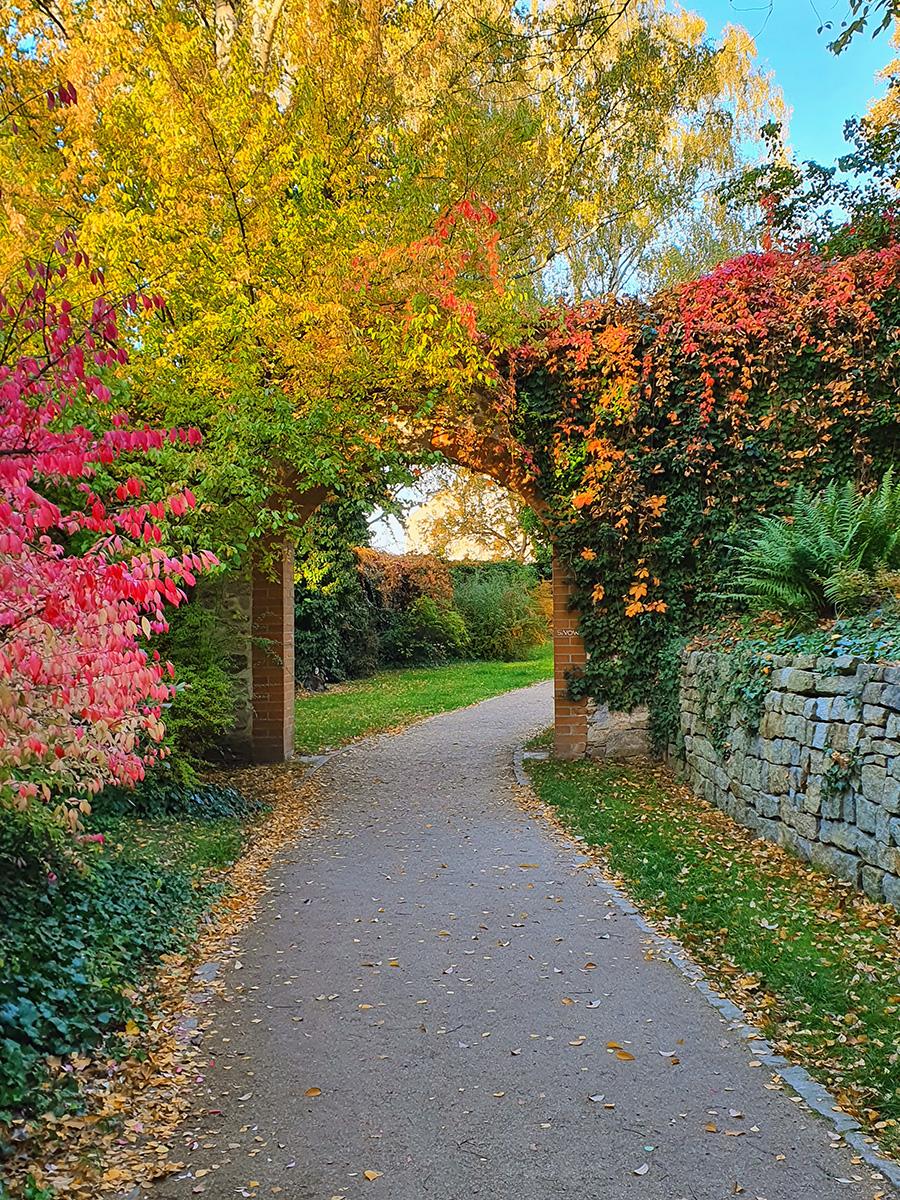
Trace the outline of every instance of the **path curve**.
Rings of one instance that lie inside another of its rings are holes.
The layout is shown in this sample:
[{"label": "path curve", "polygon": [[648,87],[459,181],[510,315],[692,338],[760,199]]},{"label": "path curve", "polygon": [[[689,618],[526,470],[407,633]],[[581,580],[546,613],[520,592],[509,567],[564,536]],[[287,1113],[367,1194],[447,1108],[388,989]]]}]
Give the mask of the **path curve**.
[{"label": "path curve", "polygon": [[[199,1117],[189,1136],[191,1173],[158,1186],[157,1197],[280,1195],[286,1200],[470,1200],[730,1200],[871,1200],[881,1189],[819,1119],[776,1090],[718,1015],[672,966],[647,957],[643,935],[578,866],[577,851],[561,846],[516,804],[511,750],[551,719],[551,687],[542,683],[345,749],[320,770],[316,781],[330,809],[322,829],[281,856],[265,906],[242,937],[241,971],[229,976],[231,1001],[219,1005],[209,1045],[216,1058],[197,1097]],[[618,1058],[609,1041],[635,1057]]]}]

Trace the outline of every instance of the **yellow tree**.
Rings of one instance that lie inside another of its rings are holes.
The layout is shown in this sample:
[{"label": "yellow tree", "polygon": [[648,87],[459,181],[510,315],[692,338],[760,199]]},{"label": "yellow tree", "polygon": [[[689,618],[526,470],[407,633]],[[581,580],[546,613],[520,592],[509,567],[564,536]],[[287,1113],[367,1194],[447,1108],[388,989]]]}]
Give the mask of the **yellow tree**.
[{"label": "yellow tree", "polygon": [[452,560],[515,560],[521,562],[534,562],[532,540],[520,520],[525,506],[521,500],[483,475],[469,471],[456,469],[442,472],[441,485],[426,500],[411,511],[406,520],[406,531],[409,548],[414,552],[436,554]]},{"label": "yellow tree", "polygon": [[[0,130],[0,171],[4,180],[0,269],[13,269],[25,229],[40,230],[47,254],[61,229],[74,227],[111,297],[135,290],[162,294],[167,302],[135,336],[129,407],[155,423],[188,419],[205,429],[203,497],[231,530],[236,520],[259,528],[290,497],[301,518],[329,491],[377,474],[398,448],[433,441],[464,461],[487,462],[499,476],[524,473],[497,403],[496,353],[521,336],[547,283],[546,267],[565,260],[574,279],[602,274],[598,232],[657,219],[659,178],[718,149],[713,171],[725,165],[745,128],[726,114],[755,110],[768,91],[745,53],[736,67],[704,43],[697,21],[670,18],[655,0],[555,0],[524,15],[500,0],[414,0],[399,6],[384,0],[220,0],[207,4],[173,0],[47,0],[33,6],[0,0],[0,78],[7,112]],[[665,192],[671,220],[688,193],[684,187]],[[76,104],[45,103],[62,88],[77,92]]]}]

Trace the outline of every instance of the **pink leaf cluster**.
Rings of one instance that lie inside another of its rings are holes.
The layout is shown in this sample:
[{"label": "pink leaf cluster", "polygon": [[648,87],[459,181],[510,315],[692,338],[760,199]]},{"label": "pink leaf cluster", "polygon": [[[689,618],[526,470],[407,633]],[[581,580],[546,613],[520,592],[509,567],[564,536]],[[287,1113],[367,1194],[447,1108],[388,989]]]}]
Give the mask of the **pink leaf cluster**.
[{"label": "pink leaf cluster", "polygon": [[[161,500],[142,499],[142,481],[116,469],[121,482],[98,495],[98,473],[114,469],[123,455],[143,455],[171,443],[198,444],[197,430],[132,428],[124,414],[111,412],[105,374],[127,361],[114,308],[105,299],[95,299],[89,313],[77,321],[70,302],[53,300],[51,285],[62,282],[68,265],[89,266],[68,234],[55,246],[57,265],[29,266],[29,278],[14,300],[0,294],[0,344],[24,336],[21,350],[0,367],[0,800],[24,809],[35,800],[54,804],[74,829],[78,810],[89,810],[89,798],[109,782],[129,785],[143,777],[145,766],[165,753],[163,712],[173,695],[173,668],[145,643],[166,628],[165,608],[185,599],[185,589],[217,561],[210,553],[169,554],[163,547],[163,522],[195,506],[193,493],[183,488]],[[74,421],[73,406],[87,402],[109,428],[97,433]],[[136,311],[140,299],[131,297],[127,305]]]}]

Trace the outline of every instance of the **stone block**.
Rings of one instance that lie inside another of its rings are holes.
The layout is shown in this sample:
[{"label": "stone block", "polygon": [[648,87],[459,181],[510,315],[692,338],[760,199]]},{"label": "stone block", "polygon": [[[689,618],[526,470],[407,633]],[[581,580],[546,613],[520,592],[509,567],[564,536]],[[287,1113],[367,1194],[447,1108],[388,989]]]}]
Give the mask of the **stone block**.
[{"label": "stone block", "polygon": [[810,743],[813,748],[822,749],[827,745],[828,739],[828,725],[824,722],[813,725],[811,733]]},{"label": "stone block", "polygon": [[789,668],[782,672],[782,685],[784,690],[801,694],[814,694],[816,690],[817,678],[811,671]]},{"label": "stone block", "polygon": [[785,800],[781,806],[781,814],[784,824],[797,832],[801,837],[811,840],[816,840],[818,836],[818,829],[819,823],[818,818],[814,815],[797,810],[790,802]]},{"label": "stone block", "polygon": [[891,904],[900,910],[900,877],[886,873],[882,882],[885,898]]},{"label": "stone block", "polygon": [[819,842],[812,844],[810,859],[813,863],[835,876],[857,885],[860,865],[858,859],[853,855],[844,852],[832,845],[827,845]]},{"label": "stone block", "polygon": [[782,706],[782,710],[785,714],[794,715],[804,715],[805,706],[808,702],[804,697],[796,695],[792,693],[783,693]]},{"label": "stone block", "polygon": [[758,732],[760,737],[765,740],[782,737],[785,731],[785,715],[769,711],[765,713],[760,723]]},{"label": "stone block", "polygon": [[858,748],[860,742],[865,736],[865,726],[860,722],[850,723],[848,730],[848,748],[853,749]]},{"label": "stone block", "polygon": [[790,657],[785,657],[784,661],[785,665],[804,671],[811,671],[816,668],[817,660],[816,655],[809,653],[800,653]]},{"label": "stone block", "polygon": [[862,796],[856,796],[855,801],[855,820],[859,829],[865,833],[870,834],[876,834],[876,820],[878,815],[883,812],[878,805]]},{"label": "stone block", "polygon": [[849,726],[842,721],[836,721],[832,723],[829,733],[829,744],[832,750],[843,752],[849,749]]},{"label": "stone block", "polygon": [[755,806],[758,812],[764,817],[773,820],[779,816],[780,808],[780,801],[779,797],[766,793],[759,793],[756,798]]},{"label": "stone block", "polygon": [[884,758],[886,762],[894,759],[900,756],[900,743],[892,739],[876,737],[872,737],[869,741],[869,744],[867,753],[873,757]]},{"label": "stone block", "polygon": [[881,868],[893,875],[900,876],[900,848],[891,846],[879,846],[878,851],[873,861]]},{"label": "stone block", "polygon": [[852,824],[856,824],[856,818],[857,796],[852,793],[844,793],[841,799],[841,814],[843,821]]},{"label": "stone block", "polygon": [[862,707],[862,720],[868,728],[869,735],[879,736],[887,722],[888,710],[882,706],[870,703],[864,703]]},{"label": "stone block", "polygon": [[790,789],[790,775],[787,767],[773,763],[768,766],[768,791],[777,795],[786,795]]},{"label": "stone block", "polygon": [[[855,835],[855,851],[867,863],[884,866],[884,861],[885,848],[880,845],[875,838],[863,832],[857,828]],[[885,852],[890,854],[890,848]]]},{"label": "stone block", "polygon": [[860,774],[860,786],[859,790],[863,797],[873,803],[880,804],[885,790],[886,774],[883,768],[874,764],[866,763],[862,768]]},{"label": "stone block", "polygon": [[860,881],[862,889],[869,898],[880,903],[884,898],[884,884],[885,872],[873,866],[865,865],[860,872]]},{"label": "stone block", "polygon": [[778,842],[785,848],[804,861],[810,861],[812,854],[812,843],[808,838],[803,836],[803,830],[782,825],[779,830]]},{"label": "stone block", "polygon": [[829,821],[838,820],[842,812],[842,797],[838,795],[829,795],[827,796],[822,796],[820,804],[821,816]]},{"label": "stone block", "polygon": [[848,674],[854,676],[861,661],[858,656],[848,655],[838,656],[821,656],[816,659],[815,665],[817,670],[826,675]]},{"label": "stone block", "polygon": [[[884,777],[880,803],[885,810],[892,814],[900,813],[900,779],[892,774]],[[900,760],[897,760],[894,766],[900,766]]]},{"label": "stone block", "polygon": [[853,825],[840,821],[832,821],[823,819],[820,823],[819,837],[822,842],[852,853],[856,851],[856,845],[857,831]]},{"label": "stone block", "polygon": [[823,696],[843,697],[852,695],[859,686],[854,676],[834,676],[830,677],[819,674],[818,692]]},{"label": "stone block", "polygon": [[812,719],[819,721],[829,721],[832,719],[833,703],[833,698],[821,695],[814,698],[811,702],[811,713],[809,714]]}]

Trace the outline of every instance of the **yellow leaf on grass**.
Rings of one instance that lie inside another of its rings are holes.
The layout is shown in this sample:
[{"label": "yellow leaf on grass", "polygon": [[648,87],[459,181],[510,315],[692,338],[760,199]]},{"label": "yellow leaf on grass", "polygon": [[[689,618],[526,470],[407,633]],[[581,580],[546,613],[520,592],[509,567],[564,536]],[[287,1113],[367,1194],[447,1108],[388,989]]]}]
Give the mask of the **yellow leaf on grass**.
[{"label": "yellow leaf on grass", "polygon": [[130,1019],[126,1022],[125,1029],[126,1035],[131,1037],[139,1035],[140,1030],[138,1025],[134,1020]]}]

